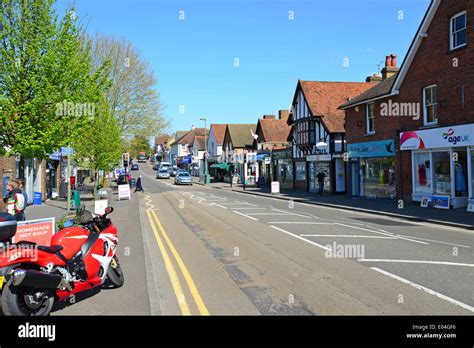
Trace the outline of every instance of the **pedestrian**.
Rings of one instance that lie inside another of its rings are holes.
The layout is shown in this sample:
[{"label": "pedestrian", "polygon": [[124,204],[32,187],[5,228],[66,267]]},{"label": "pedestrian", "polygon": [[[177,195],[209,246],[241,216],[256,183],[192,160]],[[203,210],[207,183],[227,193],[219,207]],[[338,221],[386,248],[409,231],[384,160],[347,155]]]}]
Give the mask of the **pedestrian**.
[{"label": "pedestrian", "polygon": [[24,181],[25,180],[22,179],[18,180],[20,190],[21,190],[24,197],[24,202],[23,215],[25,221],[26,219],[26,208],[28,205],[28,196],[26,190],[24,186]]},{"label": "pedestrian", "polygon": [[137,178],[136,183],[136,188],[134,192],[135,192],[139,191],[144,192],[142,185],[141,179],[142,177],[141,175]]},{"label": "pedestrian", "polygon": [[13,216],[16,221],[25,221],[24,207],[25,209],[25,198],[19,186],[19,184],[16,180],[12,180],[7,183],[6,187],[8,194],[6,201],[6,209],[9,214]]},{"label": "pedestrian", "polygon": [[319,173],[317,175],[317,179],[319,187],[318,191],[320,196],[322,196],[323,191],[324,187],[324,180],[326,176],[322,168],[321,168]]}]

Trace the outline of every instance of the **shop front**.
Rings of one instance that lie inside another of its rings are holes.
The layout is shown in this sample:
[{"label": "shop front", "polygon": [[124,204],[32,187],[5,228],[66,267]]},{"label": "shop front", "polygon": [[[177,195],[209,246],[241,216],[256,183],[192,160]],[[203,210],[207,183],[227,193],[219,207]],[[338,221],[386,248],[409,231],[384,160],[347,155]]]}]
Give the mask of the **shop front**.
[{"label": "shop front", "polygon": [[435,199],[445,198],[454,209],[466,207],[469,202],[474,203],[473,185],[474,141],[474,124],[449,127],[442,127],[418,131],[404,132],[400,134],[400,149],[406,151],[412,151],[412,197],[413,201],[421,202],[424,198],[431,202]]},{"label": "shop front", "polygon": [[311,155],[306,157],[308,164],[308,172],[309,176],[308,181],[308,190],[313,193],[318,192],[318,186],[317,176],[321,171],[325,174],[324,183],[324,187],[323,192],[330,193],[332,192],[331,163],[332,158],[330,154],[326,154],[322,155]]},{"label": "shop front", "polygon": [[349,158],[349,169],[350,195],[355,196],[374,198],[385,198],[394,199],[396,195],[395,164],[395,159],[394,140],[385,140],[348,144]]},{"label": "shop front", "polygon": [[272,160],[274,167],[274,180],[279,181],[281,189],[294,189],[294,184],[293,163],[291,149],[285,149],[283,150],[273,150],[272,155]]},{"label": "shop front", "polygon": [[259,176],[259,164],[257,160],[257,153],[255,152],[247,152],[245,155],[244,172],[246,183],[249,186],[253,186],[257,184]]}]

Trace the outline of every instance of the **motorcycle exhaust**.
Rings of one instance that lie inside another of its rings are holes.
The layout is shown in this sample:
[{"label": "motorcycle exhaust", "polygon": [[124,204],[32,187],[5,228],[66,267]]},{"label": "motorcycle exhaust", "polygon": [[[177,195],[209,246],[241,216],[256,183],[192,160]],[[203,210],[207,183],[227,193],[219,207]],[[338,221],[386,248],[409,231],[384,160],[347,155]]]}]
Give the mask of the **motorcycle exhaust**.
[{"label": "motorcycle exhaust", "polygon": [[41,288],[46,289],[55,289],[64,288],[70,291],[71,287],[70,284],[63,280],[63,276],[55,274],[50,274],[34,270],[25,270],[17,270],[12,273],[12,282],[14,286],[25,287]]}]

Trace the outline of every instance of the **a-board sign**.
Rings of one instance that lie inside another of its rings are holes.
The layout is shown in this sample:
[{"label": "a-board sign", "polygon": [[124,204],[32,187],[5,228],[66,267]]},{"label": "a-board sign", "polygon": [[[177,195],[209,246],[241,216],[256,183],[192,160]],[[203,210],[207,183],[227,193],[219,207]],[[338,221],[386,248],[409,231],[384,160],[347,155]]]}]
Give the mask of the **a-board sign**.
[{"label": "a-board sign", "polygon": [[119,200],[122,198],[132,199],[131,198],[130,186],[128,184],[124,184],[122,185],[118,185],[118,196]]},{"label": "a-board sign", "polygon": [[450,209],[450,196],[444,195],[433,195],[432,199],[432,203],[434,208],[443,209]]},{"label": "a-board sign", "polygon": [[271,184],[271,194],[280,194],[280,182],[278,181],[272,181]]},{"label": "a-board sign", "polygon": [[104,199],[106,200],[96,200],[95,202],[95,206],[94,213],[97,214],[101,215],[105,214],[105,208],[109,207],[108,206],[108,200]]},{"label": "a-board sign", "polygon": [[52,236],[55,232],[55,217],[51,218],[39,219],[34,220],[20,221],[17,224],[17,231],[13,239],[14,243],[21,241],[28,241],[33,242],[39,245],[50,246]]}]

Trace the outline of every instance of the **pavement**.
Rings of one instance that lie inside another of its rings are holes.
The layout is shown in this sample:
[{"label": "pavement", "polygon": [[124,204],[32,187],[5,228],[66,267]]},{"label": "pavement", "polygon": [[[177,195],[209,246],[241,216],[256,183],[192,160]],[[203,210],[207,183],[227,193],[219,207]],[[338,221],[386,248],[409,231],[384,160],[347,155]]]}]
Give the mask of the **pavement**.
[{"label": "pavement", "polygon": [[[319,196],[318,194],[295,190],[281,190],[281,194],[271,194],[270,189],[266,188],[248,187],[244,190],[242,185],[230,185],[230,183],[216,182],[207,186],[218,189],[230,190],[243,193],[276,198],[289,201],[312,204],[363,212],[368,212],[379,215],[391,216],[406,219],[412,221],[427,222],[449,226],[464,228],[474,230],[474,213],[469,212],[465,209],[445,210],[437,209],[429,207],[424,209],[418,204],[410,202],[403,202],[387,199],[378,199],[351,197],[344,195],[327,195]],[[204,186],[204,184],[195,177],[195,184]]]}]

